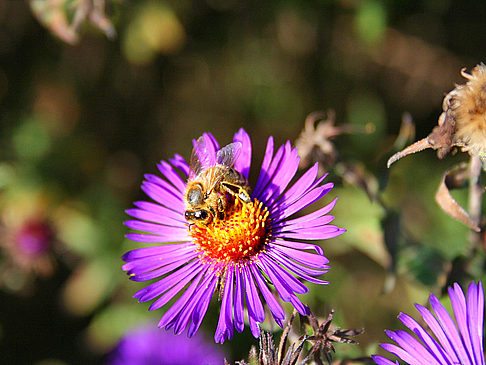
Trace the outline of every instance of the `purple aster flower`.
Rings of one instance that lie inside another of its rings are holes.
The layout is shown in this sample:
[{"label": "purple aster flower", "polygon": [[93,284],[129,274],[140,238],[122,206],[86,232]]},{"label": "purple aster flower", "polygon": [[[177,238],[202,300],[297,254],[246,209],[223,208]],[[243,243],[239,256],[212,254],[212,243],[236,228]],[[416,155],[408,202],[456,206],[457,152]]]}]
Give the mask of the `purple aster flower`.
[{"label": "purple aster flower", "polygon": [[123,337],[109,357],[107,363],[111,365],[185,365],[189,364],[200,365],[224,365],[224,354],[217,346],[206,341],[203,336],[199,334],[190,339],[183,337],[174,335],[166,331],[162,331],[150,326],[142,326],[131,331]]},{"label": "purple aster flower", "polygon": [[[197,171],[192,171],[186,161],[179,154],[167,162],[163,161],[157,166],[164,178],[147,174],[141,188],[154,202],[135,202],[136,209],[129,209],[126,213],[137,219],[125,222],[126,226],[145,233],[130,233],[126,237],[137,242],[156,243],[160,245],[132,250],[122,257],[127,262],[123,267],[134,281],[158,280],[133,295],[141,302],[154,300],[149,310],[159,309],[179,294],[177,299],[160,320],[159,327],[173,330],[178,335],[188,328],[188,337],[193,336],[200,326],[214,292],[218,290],[221,301],[221,310],[214,340],[222,343],[233,336],[234,329],[240,332],[244,330],[244,304],[245,300],[250,330],[255,337],[259,336],[258,324],[265,320],[264,301],[278,324],[282,326],[286,314],[268,284],[271,285],[279,298],[290,303],[303,315],[309,314],[309,310],[296,296],[309,290],[299,279],[304,279],[317,284],[328,284],[317,277],[328,271],[328,260],[319,246],[310,242],[335,237],[346,230],[328,224],[335,218],[328,214],[335,205],[336,198],[329,204],[301,217],[295,217],[296,213],[323,198],[333,187],[332,183],[322,184],[324,177],[317,178],[318,168],[317,163],[289,187],[297,171],[299,163],[298,151],[287,142],[274,153],[274,143],[270,136],[257,181],[246,202],[240,200],[241,193],[227,194],[219,192],[219,197],[225,200],[224,217],[216,217],[207,224],[188,223],[184,198],[186,191],[186,178],[194,177]],[[233,143],[221,149],[212,134],[205,134],[194,144],[200,171],[227,161],[229,149],[235,151],[232,169],[248,180],[251,157],[251,142],[247,133],[241,128],[235,135]]]},{"label": "purple aster flower", "polygon": [[[429,302],[435,314],[419,304],[414,304],[435,338],[433,337],[411,317],[403,313],[398,316],[401,322],[415,334],[417,338],[405,331],[386,331],[387,335],[398,345],[388,343],[380,345],[387,351],[397,356],[408,364],[413,365],[486,365],[483,349],[484,291],[481,282],[469,284],[466,298],[460,286],[456,282],[448,291],[454,314],[455,322],[439,301],[437,297],[433,295],[429,297]],[[399,364],[381,356],[372,356],[377,365],[392,365]]]}]

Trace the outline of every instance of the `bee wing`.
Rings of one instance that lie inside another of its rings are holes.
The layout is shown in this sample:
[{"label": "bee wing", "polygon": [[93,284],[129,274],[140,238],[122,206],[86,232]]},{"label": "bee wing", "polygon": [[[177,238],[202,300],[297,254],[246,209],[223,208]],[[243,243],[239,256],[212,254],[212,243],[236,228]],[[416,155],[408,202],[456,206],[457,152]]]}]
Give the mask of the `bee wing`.
[{"label": "bee wing", "polygon": [[195,140],[190,160],[189,169],[190,167],[189,178],[194,179],[201,171],[215,164],[214,152],[210,154],[210,150],[213,151],[214,149],[209,149],[207,145],[208,141],[203,134],[196,142]]},{"label": "bee wing", "polygon": [[234,165],[241,151],[242,145],[240,142],[233,142],[222,148],[217,152],[216,159],[217,163],[222,165],[228,168],[232,168]]},{"label": "bee wing", "polygon": [[[242,145],[240,142],[235,142],[229,144],[218,151],[216,155],[216,164],[221,165],[225,168],[229,169],[233,167],[240,153]],[[221,169],[212,169],[208,171],[207,179],[208,183],[208,192],[211,192],[218,183],[223,179],[224,175],[221,171]]]}]

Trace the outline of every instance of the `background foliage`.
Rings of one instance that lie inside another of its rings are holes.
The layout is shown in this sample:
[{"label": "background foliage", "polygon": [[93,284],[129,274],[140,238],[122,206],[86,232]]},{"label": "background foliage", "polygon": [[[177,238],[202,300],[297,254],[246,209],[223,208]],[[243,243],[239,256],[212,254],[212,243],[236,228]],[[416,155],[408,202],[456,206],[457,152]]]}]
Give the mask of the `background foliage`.
[{"label": "background foliage", "polygon": [[[139,304],[130,296],[144,284],[129,282],[120,268],[122,253],[138,246],[123,239],[125,212],[134,200],[145,199],[139,187],[145,172],[156,173],[155,163],[176,153],[189,157],[192,139],[210,130],[224,145],[241,126],[250,133],[254,146],[254,161],[260,163],[267,137],[272,134],[278,143],[297,140],[307,115],[315,110],[334,110],[337,126],[347,125],[351,132],[335,137],[336,162],[326,168],[336,186],[324,204],[339,195],[339,202],[333,212],[336,224],[349,230],[345,235],[322,243],[326,255],[330,258],[329,287],[313,286],[304,299],[318,316],[326,317],[331,308],[336,310],[334,323],[344,328],[367,328],[358,345],[338,345],[336,359],[364,356],[376,352],[378,343],[385,340],[384,328],[398,328],[397,314],[401,311],[413,313],[412,302],[425,303],[429,291],[439,294],[449,282],[485,279],[483,249],[472,252],[468,229],[442,212],[433,199],[444,171],[469,157],[461,153],[439,160],[431,150],[402,160],[386,171],[386,159],[392,154],[404,112],[409,112],[416,126],[416,139],[425,137],[437,123],[443,96],[462,80],[459,71],[463,66],[469,70],[484,59],[486,3],[477,1],[322,0],[261,2],[234,0],[132,1],[33,0],[0,2],[0,208],[1,230],[0,274],[0,352],[3,363],[28,364],[102,363],[122,334],[137,323],[157,322],[162,312],[148,313],[146,304]],[[49,249],[42,261],[19,258],[13,247],[19,231],[30,221],[39,221],[49,233]],[[241,360],[256,341],[247,330],[222,346],[231,360]],[[215,304],[202,326],[211,338],[218,318]],[[462,204],[467,206],[467,191],[459,191],[453,195]]]}]

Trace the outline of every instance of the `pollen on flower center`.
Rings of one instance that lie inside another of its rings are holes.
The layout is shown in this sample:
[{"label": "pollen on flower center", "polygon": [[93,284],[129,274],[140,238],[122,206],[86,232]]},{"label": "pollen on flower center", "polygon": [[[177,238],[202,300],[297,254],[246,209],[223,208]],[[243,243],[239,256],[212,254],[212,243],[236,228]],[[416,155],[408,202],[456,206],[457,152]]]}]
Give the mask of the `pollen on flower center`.
[{"label": "pollen on flower center", "polygon": [[237,263],[247,260],[263,250],[268,239],[268,217],[269,213],[267,208],[263,208],[262,203],[256,200],[250,203],[243,203],[236,199],[231,208],[227,211],[224,219],[216,219],[208,225],[194,225],[190,227],[190,234],[193,238],[193,242],[198,246],[202,254],[202,259],[206,259],[220,261],[229,261]]}]

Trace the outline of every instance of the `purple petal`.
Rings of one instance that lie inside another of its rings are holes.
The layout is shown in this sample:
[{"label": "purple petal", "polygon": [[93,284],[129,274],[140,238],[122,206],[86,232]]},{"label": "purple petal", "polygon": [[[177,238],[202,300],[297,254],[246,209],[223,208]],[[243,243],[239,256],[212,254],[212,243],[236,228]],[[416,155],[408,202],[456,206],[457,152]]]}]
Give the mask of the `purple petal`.
[{"label": "purple petal", "polygon": [[278,262],[288,269],[284,263],[290,263],[296,266],[301,270],[305,272],[306,274],[314,276],[319,276],[328,272],[330,267],[327,265],[323,266],[323,268],[317,269],[311,268],[294,261],[293,259],[288,257],[278,250],[278,247],[269,244],[270,249],[266,251],[267,256],[272,258],[274,261]]},{"label": "purple petal", "polygon": [[[198,305],[201,297],[205,292],[204,287],[205,289],[204,283],[207,280],[203,280],[199,285],[195,292],[193,296],[192,295],[184,308],[179,314],[174,327],[174,331],[177,335],[183,332],[192,318],[195,309]],[[206,265],[206,269],[200,274],[205,274],[208,268]],[[202,275],[196,279],[199,283]]]},{"label": "purple petal", "polygon": [[[289,142],[279,148],[276,153],[267,171],[266,172],[265,177],[262,181],[262,185],[260,188],[261,192],[254,196],[260,201],[266,203],[267,199],[279,188],[278,181],[274,175],[281,170],[280,166],[285,160],[285,156],[289,153],[291,148]],[[257,187],[255,185],[255,190]]]},{"label": "purple petal", "polygon": [[303,266],[293,262],[275,250],[268,253],[268,257],[274,257],[275,260],[279,262],[284,266],[290,271],[300,277],[306,280],[318,284],[325,285],[329,282],[317,279],[309,275],[320,275],[325,273],[328,271],[320,271],[309,269]]},{"label": "purple petal", "polygon": [[257,196],[260,194],[262,187],[264,179],[266,179],[266,170],[268,169],[272,159],[274,146],[273,139],[273,137],[269,137],[267,144],[265,153],[260,172],[257,182],[255,185],[252,196]]},{"label": "purple petal", "polygon": [[[385,344],[381,344],[381,347],[387,351],[395,355],[401,359],[407,362],[407,364],[412,365],[425,365],[424,363],[416,361],[413,357],[412,357],[404,350],[400,347],[392,344],[386,343]],[[426,364],[429,365],[433,365],[431,364]]]},{"label": "purple petal", "polygon": [[[165,161],[161,161],[157,166],[159,170],[167,179],[178,191],[180,193],[184,193],[186,188],[186,184],[184,180],[180,176],[172,167],[170,164]],[[187,165],[184,160],[176,160],[183,157],[177,156],[173,161],[175,166],[178,165],[185,174],[187,176],[185,172]]]},{"label": "purple petal", "polygon": [[216,138],[210,133],[203,133],[203,135],[208,141],[208,143],[210,143],[215,152],[216,153],[220,148],[219,143],[218,143]]},{"label": "purple petal", "polygon": [[316,163],[308,170],[278,199],[268,208],[278,207],[280,205],[290,201],[295,201],[305,193],[309,189],[311,185],[314,181],[317,175],[318,171],[318,164]]},{"label": "purple petal", "polygon": [[183,249],[187,247],[193,247],[195,248],[194,244],[187,242],[183,242],[185,243],[169,244],[150,247],[145,247],[132,250],[126,253],[122,256],[122,260],[127,261],[131,261],[136,259],[159,255],[164,255]]},{"label": "purple petal", "polygon": [[180,198],[173,197],[173,195],[165,190],[159,186],[153,183],[145,181],[142,185],[141,188],[149,197],[160,204],[164,205],[168,208],[180,213],[184,212],[184,203],[182,199],[182,194]]},{"label": "purple petal", "polygon": [[198,287],[199,281],[193,281],[187,289],[172,306],[168,309],[159,322],[159,328],[165,327],[176,319],[177,316],[181,311],[193,295],[195,291]]},{"label": "purple petal", "polygon": [[324,252],[320,246],[310,243],[305,242],[289,241],[280,238],[276,238],[272,244],[270,245],[275,246],[283,246],[292,248],[300,250],[313,250],[320,255],[324,255]]},{"label": "purple petal", "polygon": [[[193,280],[193,283],[190,285],[198,285],[194,283],[199,283],[204,272],[203,270],[202,272],[203,266],[199,265],[194,271],[190,272],[186,275],[179,273],[177,280],[172,282],[171,284],[176,284],[169,290],[159,298],[155,301],[152,304],[149,308],[150,311],[160,308],[166,304],[178,293],[186,286],[189,281]],[[195,280],[194,278],[197,274],[198,276]]]},{"label": "purple petal", "polygon": [[312,268],[321,269],[327,269],[328,267],[326,264],[330,261],[324,256],[308,252],[297,250],[288,247],[280,246],[275,249],[280,252],[281,252],[293,260],[308,266]]},{"label": "purple petal", "polygon": [[[130,233],[125,235],[126,238],[131,240],[133,241],[145,243],[164,243],[181,242],[185,240],[183,238],[184,234],[181,234],[180,238],[173,235],[169,236],[165,236],[149,234]],[[185,242],[183,243],[187,243],[189,242]]]},{"label": "purple petal", "polygon": [[260,260],[267,265],[267,269],[273,273],[290,291],[300,294],[305,294],[310,290],[306,286],[285,270],[277,263],[273,261],[270,257],[265,255],[261,255]]},{"label": "purple petal", "polygon": [[130,220],[124,222],[124,225],[132,229],[145,232],[150,233],[156,234],[160,236],[170,237],[174,236],[179,238],[178,241],[183,240],[185,241],[190,240],[190,236],[188,234],[187,227],[179,226],[169,226],[161,224],[155,223],[146,222],[138,220]]},{"label": "purple petal", "polygon": [[249,313],[256,321],[260,323],[264,321],[265,317],[265,314],[263,306],[260,300],[259,295],[254,282],[251,272],[247,266],[242,267],[245,284],[246,300]]},{"label": "purple petal", "polygon": [[180,200],[183,195],[184,191],[185,190],[181,191],[165,180],[155,175],[151,174],[145,174],[144,177],[147,182],[150,182],[159,186],[163,189],[168,193],[172,195],[176,198]]},{"label": "purple petal", "polygon": [[260,334],[260,331],[258,323],[250,313],[247,314],[249,314],[248,319],[249,317],[249,324],[252,335],[256,338],[258,338]]},{"label": "purple petal", "polygon": [[128,209],[124,212],[129,215],[135,218],[146,221],[153,222],[170,226],[179,227],[187,230],[187,223],[182,219],[176,219],[169,217],[171,216],[163,215],[140,209],[133,209]]},{"label": "purple petal", "polygon": [[[156,269],[160,268],[173,263],[177,261],[183,260],[188,263],[192,257],[193,259],[195,252],[191,251],[183,252],[185,251],[180,251],[175,254],[163,256],[153,256],[141,259],[134,260],[123,265],[122,269],[127,272],[128,275],[135,275],[149,272]],[[197,258],[197,252],[196,255]]]},{"label": "purple petal", "polygon": [[225,340],[233,336],[233,288],[234,284],[233,277],[233,267],[228,267],[226,274],[223,297],[221,305],[221,309],[217,326],[214,338],[216,343],[224,343]]},{"label": "purple petal", "polygon": [[[184,176],[181,179],[183,182],[185,188],[185,184],[186,185],[184,180],[189,176],[189,167],[187,163],[183,157],[177,154],[175,154],[174,158],[170,159],[169,160],[169,161],[173,166],[177,168],[182,172]],[[167,177],[168,176],[165,172],[161,172]],[[174,176],[173,179],[177,181],[177,177]],[[179,186],[179,181],[175,183]],[[163,161],[161,161],[161,164],[164,165]],[[182,187],[179,188],[183,191],[185,189],[181,189]],[[176,171],[173,172],[178,175]],[[173,180],[169,178],[170,182],[171,181]]]},{"label": "purple petal", "polygon": [[235,294],[235,304],[234,311],[235,327],[238,332],[242,332],[244,328],[244,319],[243,296],[243,280],[241,270],[235,268],[235,279],[236,283]]},{"label": "purple petal", "polygon": [[469,329],[470,338],[472,339],[472,347],[473,345],[475,363],[481,364],[485,364],[483,345],[483,333],[484,311],[484,294],[481,281],[479,284],[471,283],[468,288],[467,295],[467,321]]},{"label": "purple petal", "polygon": [[280,207],[273,212],[270,216],[270,219],[274,219],[275,223],[290,216],[308,206],[317,201],[327,194],[332,188],[332,184],[325,184],[325,185],[315,188],[307,193],[295,202],[285,206]]},{"label": "purple petal", "polygon": [[285,225],[296,225],[310,221],[314,221],[313,220],[325,215],[331,211],[334,207],[336,203],[338,198],[336,197],[332,202],[321,208],[313,212],[300,217],[288,220],[287,220],[282,224]]},{"label": "purple petal", "polygon": [[[435,365],[433,364],[441,365],[422,345],[419,341],[418,341],[406,331],[399,330],[397,331],[386,331],[387,335],[401,347],[405,351],[414,359],[414,362],[420,365],[426,364]],[[408,362],[408,359],[401,358],[404,360]]]},{"label": "purple petal", "polygon": [[431,354],[441,363],[452,364],[453,362],[449,356],[442,348],[433,337],[428,334],[413,318],[404,313],[400,313],[398,317],[401,322],[408,328],[416,334],[419,338],[424,343]]},{"label": "purple petal", "polygon": [[[264,162],[262,165],[259,177],[255,185],[252,196],[256,198],[261,201],[260,196],[263,192],[271,178],[276,167],[280,161],[284,153],[284,146],[280,146],[277,151],[273,158],[269,154],[269,161],[267,161],[267,152],[273,154],[273,138],[270,142],[270,139],[268,140],[266,153],[264,158]],[[269,145],[271,141],[271,146]],[[271,147],[271,150],[268,148]]]},{"label": "purple petal", "polygon": [[437,320],[428,309],[416,303],[415,306],[428,326],[436,337],[442,347],[447,353],[450,358],[452,358],[453,362],[460,363],[456,353],[452,347],[447,337],[442,328]]},{"label": "purple petal", "polygon": [[178,212],[155,203],[142,201],[134,202],[134,205],[141,209],[154,214],[172,219],[182,223],[187,224],[186,220],[184,218],[183,212]]},{"label": "purple petal", "polygon": [[394,362],[391,361],[381,356],[377,355],[372,355],[371,357],[374,362],[378,365],[399,365],[398,361]]},{"label": "purple petal", "polygon": [[[167,230],[161,229],[160,233],[152,234],[128,234],[124,236],[131,240],[140,242],[149,243],[179,242],[188,241],[190,238],[187,231],[173,229],[172,233],[168,227]],[[130,224],[131,227],[139,225],[134,224]]]},{"label": "purple petal", "polygon": [[234,142],[240,142],[242,145],[240,154],[238,158],[235,163],[234,168],[248,179],[250,169],[252,148],[251,141],[249,136],[245,130],[241,128],[235,135],[233,139]]},{"label": "purple petal", "polygon": [[189,327],[188,332],[188,336],[191,337],[196,333],[200,326],[207,310],[211,299],[216,287],[218,280],[218,278],[214,271],[208,272],[207,277],[210,281],[209,284],[202,284],[200,290],[204,290],[202,296],[192,315],[192,321]]},{"label": "purple petal", "polygon": [[305,221],[302,221],[298,223],[291,223],[287,221],[281,222],[280,223],[278,228],[272,225],[272,234],[278,233],[281,234],[286,232],[290,232],[297,233],[303,231],[325,228],[329,223],[333,221],[335,217],[331,215],[327,215]]},{"label": "purple petal", "polygon": [[316,229],[312,229],[302,230],[296,233],[279,233],[278,237],[290,239],[313,240],[321,240],[326,239],[333,238],[345,232],[346,230],[333,225],[327,225],[323,227],[319,227]]},{"label": "purple petal", "polygon": [[224,292],[229,291],[228,295],[228,299],[226,303],[226,321],[228,329],[228,338],[233,338],[233,328],[234,318],[233,314],[234,304],[234,276],[235,268],[232,264],[227,270],[227,277]]},{"label": "purple petal", "polygon": [[[204,277],[193,296],[190,300],[188,305],[184,308],[184,312],[190,314],[190,319],[194,324],[194,319],[200,323],[201,323],[205,312],[201,315],[200,308],[205,306],[203,305],[207,302],[208,305],[214,291],[214,286],[212,291],[208,291],[212,286],[213,281],[217,282],[217,278],[209,265],[206,265],[204,271]],[[191,335],[191,328],[188,332],[188,337],[192,337],[193,333]]]},{"label": "purple petal", "polygon": [[272,294],[265,283],[260,272],[257,270],[256,265],[250,265],[249,266],[252,272],[254,277],[256,280],[261,293],[266,301],[269,308],[272,314],[276,320],[281,318],[281,320],[285,319],[285,312],[281,306]]},{"label": "purple petal", "polygon": [[434,310],[438,320],[442,327],[447,337],[452,344],[453,349],[455,350],[461,362],[461,364],[466,365],[471,364],[471,361],[468,356],[465,348],[462,342],[458,332],[456,326],[446,309],[444,308],[435,295],[430,295],[429,302]]},{"label": "purple petal", "polygon": [[194,261],[183,268],[174,272],[158,281],[151,284],[135,293],[133,297],[139,299],[139,302],[145,302],[153,299],[160,295],[171,288],[175,285],[184,277],[195,270],[196,271],[201,265],[198,261]]},{"label": "purple petal", "polygon": [[293,295],[292,297],[291,295],[291,304],[296,308],[299,313],[305,316],[309,315],[310,313],[310,309],[299,300],[297,296]]},{"label": "purple petal", "polygon": [[260,196],[260,200],[267,206],[272,207],[274,202],[285,190],[297,171],[299,163],[299,157],[295,148],[290,151],[290,143],[287,143],[284,151],[284,155],[276,169],[275,173],[272,175],[268,185],[264,192]]},{"label": "purple petal", "polygon": [[292,288],[278,275],[275,267],[279,265],[272,265],[269,267],[262,258],[259,264],[263,265],[258,267],[269,277],[277,292],[283,300],[287,302],[291,302],[298,311],[303,315],[308,315],[308,308],[303,305],[293,292]]},{"label": "purple petal", "polygon": [[172,263],[160,268],[145,273],[139,274],[134,274],[130,276],[130,280],[138,282],[152,280],[160,277],[174,270],[175,270],[194,259],[198,256],[198,252],[192,252],[191,256],[185,257]]},{"label": "purple petal", "polygon": [[470,358],[474,358],[471,339],[470,339],[468,327],[467,322],[467,313],[466,300],[462,291],[459,285],[455,282],[454,288],[450,287],[448,289],[449,296],[453,309],[456,321],[455,321],[459,330],[464,341],[465,346]]}]

